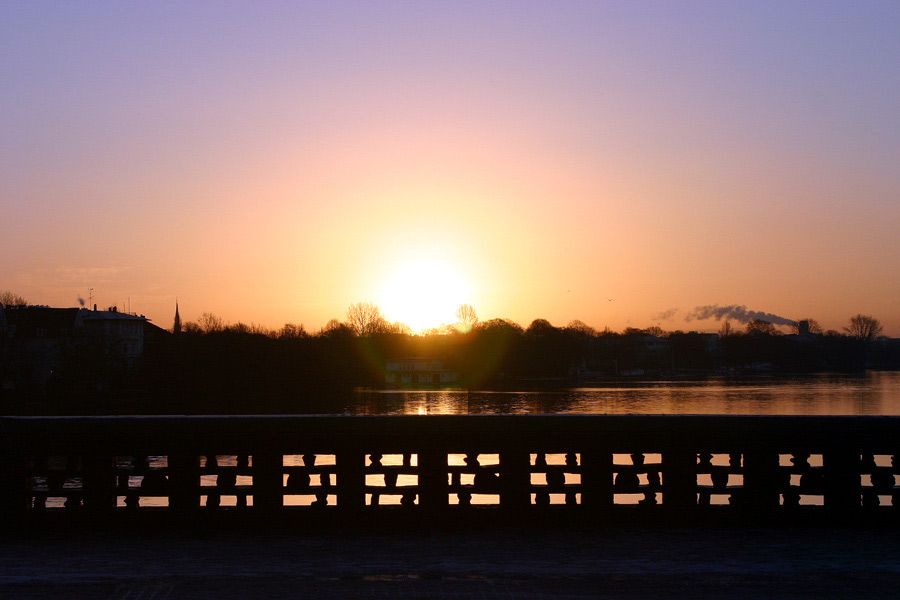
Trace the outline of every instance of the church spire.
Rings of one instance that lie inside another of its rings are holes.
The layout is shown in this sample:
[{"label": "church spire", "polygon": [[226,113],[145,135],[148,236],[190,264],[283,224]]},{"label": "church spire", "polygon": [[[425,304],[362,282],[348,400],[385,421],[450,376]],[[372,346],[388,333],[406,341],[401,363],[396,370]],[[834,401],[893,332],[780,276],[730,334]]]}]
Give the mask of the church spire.
[{"label": "church spire", "polygon": [[178,308],[178,302],[176,298],[176,307],[173,326],[173,333],[176,334],[180,333],[182,326]]}]

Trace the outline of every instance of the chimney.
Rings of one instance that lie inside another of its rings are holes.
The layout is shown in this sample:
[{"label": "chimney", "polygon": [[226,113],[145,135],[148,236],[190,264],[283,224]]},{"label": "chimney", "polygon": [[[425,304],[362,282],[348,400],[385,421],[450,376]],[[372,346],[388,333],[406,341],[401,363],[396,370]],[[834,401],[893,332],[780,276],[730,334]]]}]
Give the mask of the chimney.
[{"label": "chimney", "polygon": [[798,322],[798,335],[809,335],[810,331],[809,320],[802,320]]}]

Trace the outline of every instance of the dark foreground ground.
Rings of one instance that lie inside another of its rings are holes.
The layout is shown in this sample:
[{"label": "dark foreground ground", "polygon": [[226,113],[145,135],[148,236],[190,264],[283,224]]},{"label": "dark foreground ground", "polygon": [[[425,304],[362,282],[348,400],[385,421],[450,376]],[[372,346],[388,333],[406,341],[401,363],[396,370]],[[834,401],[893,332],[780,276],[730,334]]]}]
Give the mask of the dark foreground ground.
[{"label": "dark foreground ground", "polygon": [[488,530],[395,533],[342,531],[329,533],[171,532],[0,534],[0,599],[118,600],[370,598],[401,599],[449,598],[554,599],[663,597],[667,598],[900,598],[900,529],[729,529],[725,530],[605,528],[587,531],[495,528]]}]

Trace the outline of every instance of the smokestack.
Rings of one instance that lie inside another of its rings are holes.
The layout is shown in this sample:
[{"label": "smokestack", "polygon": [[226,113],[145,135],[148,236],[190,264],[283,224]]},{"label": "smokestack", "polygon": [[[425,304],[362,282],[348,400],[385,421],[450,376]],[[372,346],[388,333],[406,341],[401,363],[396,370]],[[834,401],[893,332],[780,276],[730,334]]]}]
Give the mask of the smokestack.
[{"label": "smokestack", "polygon": [[802,320],[798,322],[798,335],[809,335],[810,331],[809,320]]}]

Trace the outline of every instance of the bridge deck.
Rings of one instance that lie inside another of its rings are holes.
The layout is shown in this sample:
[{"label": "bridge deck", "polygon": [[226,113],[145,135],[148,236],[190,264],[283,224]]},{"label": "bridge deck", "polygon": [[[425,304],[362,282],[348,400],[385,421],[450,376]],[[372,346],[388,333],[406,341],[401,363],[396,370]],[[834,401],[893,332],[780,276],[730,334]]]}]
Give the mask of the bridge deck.
[{"label": "bridge deck", "polygon": [[654,596],[676,598],[842,598],[847,597],[896,598],[900,584],[900,538],[893,529],[842,528],[732,529],[723,530],[606,528],[589,531],[497,528],[487,531],[437,531],[397,533],[340,531],[326,534],[222,532],[91,533],[82,532],[0,537],[0,597],[40,600],[178,600],[190,598],[244,599],[333,598],[626,598]]}]

